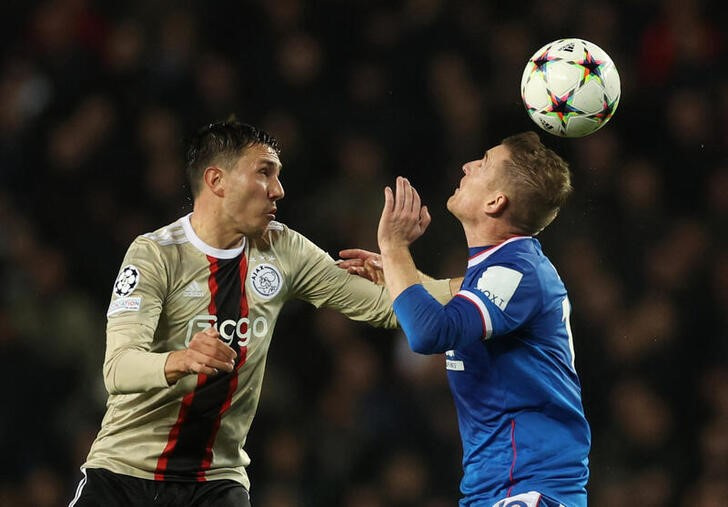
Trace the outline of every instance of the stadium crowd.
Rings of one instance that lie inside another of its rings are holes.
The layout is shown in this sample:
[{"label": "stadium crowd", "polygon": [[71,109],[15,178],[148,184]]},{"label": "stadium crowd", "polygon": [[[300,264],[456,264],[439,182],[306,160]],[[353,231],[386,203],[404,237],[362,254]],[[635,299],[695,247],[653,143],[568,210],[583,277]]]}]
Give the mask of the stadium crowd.
[{"label": "stadium crowd", "polygon": [[[101,374],[106,306],[125,249],[134,237],[168,223],[191,210],[182,169],[181,140],[199,126],[235,113],[240,119],[264,127],[281,140],[285,194],[277,217],[335,255],[347,246],[375,249],[383,186],[404,174],[418,187],[434,218],[428,233],[414,245],[416,261],[433,276],[461,274],[467,253],[444,204],[460,176],[460,164],[509,134],[535,128],[521,105],[519,83],[525,61],[548,40],[581,36],[608,51],[620,71],[623,98],[610,124],[583,139],[560,139],[541,132],[542,139],[571,162],[576,194],[540,239],[572,294],[572,325],[586,413],[594,432],[589,489],[592,506],[725,506],[728,499],[728,221],[728,40],[716,17],[718,0],[528,0],[508,3],[467,0],[362,0],[138,1],[46,0],[4,3],[0,8],[0,379],[6,397],[0,418],[0,506],[66,506],[80,477],[78,469],[98,428],[106,397]],[[400,332],[378,330],[302,304],[290,304],[282,314],[271,347],[261,404],[248,441],[254,506],[436,507],[455,505],[460,469],[460,442],[442,357],[413,355]]]}]

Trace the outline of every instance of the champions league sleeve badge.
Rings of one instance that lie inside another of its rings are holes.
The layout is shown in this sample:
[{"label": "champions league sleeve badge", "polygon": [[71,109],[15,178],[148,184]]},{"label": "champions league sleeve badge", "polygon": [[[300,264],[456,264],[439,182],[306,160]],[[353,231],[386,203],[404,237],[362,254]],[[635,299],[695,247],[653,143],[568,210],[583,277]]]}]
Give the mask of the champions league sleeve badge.
[{"label": "champions league sleeve badge", "polygon": [[133,265],[128,265],[122,268],[114,284],[114,294],[121,297],[129,296],[135,289],[139,283],[140,273],[138,269]]},{"label": "champions league sleeve badge", "polygon": [[250,278],[254,289],[258,295],[265,299],[270,299],[277,295],[282,286],[282,277],[278,269],[273,264],[264,263],[256,266],[251,273]]}]

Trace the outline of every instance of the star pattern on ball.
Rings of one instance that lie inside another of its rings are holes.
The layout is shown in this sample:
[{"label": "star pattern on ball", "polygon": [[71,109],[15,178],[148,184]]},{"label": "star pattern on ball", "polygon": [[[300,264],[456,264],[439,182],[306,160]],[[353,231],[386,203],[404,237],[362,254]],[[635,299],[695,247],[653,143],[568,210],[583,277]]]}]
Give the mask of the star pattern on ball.
[{"label": "star pattern on ball", "polygon": [[573,93],[569,92],[561,96],[557,95],[552,92],[548,92],[552,103],[544,110],[544,113],[558,117],[563,128],[565,128],[568,120],[571,116],[582,114],[582,111],[573,106],[571,102],[573,98]]},{"label": "star pattern on ball", "polygon": [[583,67],[584,71],[582,82],[586,82],[593,78],[599,79],[599,80],[603,85],[602,68],[606,61],[596,59],[585,47],[584,52],[584,57],[579,61],[574,62]]},{"label": "star pattern on ball", "polygon": [[610,102],[607,96],[604,94],[602,101],[603,103],[601,111],[590,116],[590,117],[598,120],[601,122],[605,122],[609,120],[613,115],[617,105],[618,101],[614,100]]},{"label": "star pattern on ball", "polygon": [[553,56],[550,52],[550,47],[545,50],[538,56],[531,61],[535,66],[533,72],[545,73],[547,64],[552,61],[557,60],[557,57]]}]

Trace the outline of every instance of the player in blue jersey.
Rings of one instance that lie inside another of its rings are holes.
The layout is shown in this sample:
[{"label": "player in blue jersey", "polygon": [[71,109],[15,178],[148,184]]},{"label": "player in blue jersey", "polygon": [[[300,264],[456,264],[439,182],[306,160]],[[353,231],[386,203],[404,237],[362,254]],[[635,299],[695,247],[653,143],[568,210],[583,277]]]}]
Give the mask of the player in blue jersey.
[{"label": "player in blue jersey", "polygon": [[469,261],[459,293],[448,304],[441,305],[423,288],[408,246],[422,234],[431,220],[428,211],[406,179],[397,177],[396,189],[385,188],[385,203],[377,233],[385,279],[398,318],[412,349],[423,354],[445,353],[448,378],[455,402],[463,446],[464,475],[461,484],[462,506],[512,507],[555,506],[581,507],[587,504],[588,455],[590,447],[590,430],[583,411],[569,323],[570,304],[564,284],[534,236],[544,229],[555,217],[572,190],[568,166],[558,155],[544,146],[533,131],[512,136],[487,151],[482,159],[464,163],[460,185],[446,203],[449,211],[462,223],[469,248]]}]

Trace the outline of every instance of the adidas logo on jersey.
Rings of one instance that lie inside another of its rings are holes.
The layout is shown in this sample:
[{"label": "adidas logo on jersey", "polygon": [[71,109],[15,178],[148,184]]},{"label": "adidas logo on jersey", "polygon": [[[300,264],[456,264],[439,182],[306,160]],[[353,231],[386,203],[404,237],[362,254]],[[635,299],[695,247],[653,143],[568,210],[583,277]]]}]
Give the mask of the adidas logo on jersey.
[{"label": "adidas logo on jersey", "polygon": [[197,282],[193,280],[183,291],[183,296],[193,298],[203,297],[205,293],[201,286]]}]

